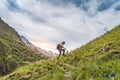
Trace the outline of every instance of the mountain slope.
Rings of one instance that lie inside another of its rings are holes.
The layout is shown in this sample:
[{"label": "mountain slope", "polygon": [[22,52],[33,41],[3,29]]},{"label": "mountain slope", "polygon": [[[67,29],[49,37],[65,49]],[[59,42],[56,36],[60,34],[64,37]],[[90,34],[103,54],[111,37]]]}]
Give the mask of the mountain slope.
[{"label": "mountain slope", "polygon": [[22,67],[18,69],[12,73],[8,75],[1,78],[3,80],[119,80],[120,78],[120,68],[119,70],[120,63],[119,65],[120,59],[120,34],[119,36],[120,30],[120,25],[108,32],[102,36],[98,38],[79,48],[69,53],[65,56],[63,56],[59,59],[54,59],[44,60]]},{"label": "mountain slope", "polygon": [[46,58],[50,58],[54,57],[54,54],[51,52],[49,52],[38,47],[37,47],[27,40],[24,36],[20,36],[21,39],[25,44],[36,52],[40,54],[45,56]]},{"label": "mountain slope", "polygon": [[45,58],[43,57],[39,54],[36,53],[29,48],[23,43],[19,37],[18,33],[11,27],[3,21],[2,21],[0,17],[0,75],[3,75],[8,73],[14,70],[18,67],[27,63],[30,62],[36,61]]}]

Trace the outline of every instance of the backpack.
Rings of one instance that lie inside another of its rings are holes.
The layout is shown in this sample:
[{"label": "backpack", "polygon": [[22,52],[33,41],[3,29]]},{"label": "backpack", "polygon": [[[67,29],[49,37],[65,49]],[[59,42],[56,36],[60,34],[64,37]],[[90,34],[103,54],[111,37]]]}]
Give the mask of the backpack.
[{"label": "backpack", "polygon": [[56,48],[59,49],[60,45],[59,43]]}]

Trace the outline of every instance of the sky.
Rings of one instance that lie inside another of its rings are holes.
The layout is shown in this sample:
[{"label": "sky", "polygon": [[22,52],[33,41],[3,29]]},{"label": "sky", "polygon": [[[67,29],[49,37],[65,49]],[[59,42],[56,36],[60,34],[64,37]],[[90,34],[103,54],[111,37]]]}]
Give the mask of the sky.
[{"label": "sky", "polygon": [[0,17],[7,23],[15,29],[19,34],[24,36],[31,42],[35,45],[43,49],[48,50],[56,51],[56,45],[61,42],[64,41],[66,42],[65,46],[69,51],[77,48],[85,44],[108,31],[120,24],[120,0],[0,0]]}]

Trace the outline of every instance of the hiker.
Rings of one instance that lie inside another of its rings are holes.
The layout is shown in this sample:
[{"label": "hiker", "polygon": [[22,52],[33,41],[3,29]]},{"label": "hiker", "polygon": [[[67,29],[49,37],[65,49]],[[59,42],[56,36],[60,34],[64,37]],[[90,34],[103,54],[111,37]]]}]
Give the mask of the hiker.
[{"label": "hiker", "polygon": [[64,56],[65,54],[66,47],[65,49],[63,45],[66,43],[64,41],[62,42],[61,43],[57,45],[57,49],[59,52],[59,54],[57,58],[61,57],[59,56],[63,54]]}]

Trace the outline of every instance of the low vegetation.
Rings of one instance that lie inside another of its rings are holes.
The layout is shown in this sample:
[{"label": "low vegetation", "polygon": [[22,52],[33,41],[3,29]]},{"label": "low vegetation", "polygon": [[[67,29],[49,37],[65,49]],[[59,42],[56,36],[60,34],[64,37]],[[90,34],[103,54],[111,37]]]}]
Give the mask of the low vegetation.
[{"label": "low vegetation", "polygon": [[4,76],[0,78],[2,80],[119,80],[120,78],[120,67],[119,69],[120,63],[120,34],[119,36],[120,30],[120,26],[118,26],[112,30],[107,32],[107,33],[100,37],[95,39],[94,40],[71,52],[66,54],[66,55],[59,58],[60,59],[54,58],[46,60],[42,60],[19,68],[17,69],[13,72],[8,75]]},{"label": "low vegetation", "polygon": [[15,30],[5,23],[0,19],[0,74],[1,76],[6,74],[16,69],[16,68],[31,62],[37,61],[44,58],[43,56],[36,53],[29,48],[20,40],[19,36]]}]

